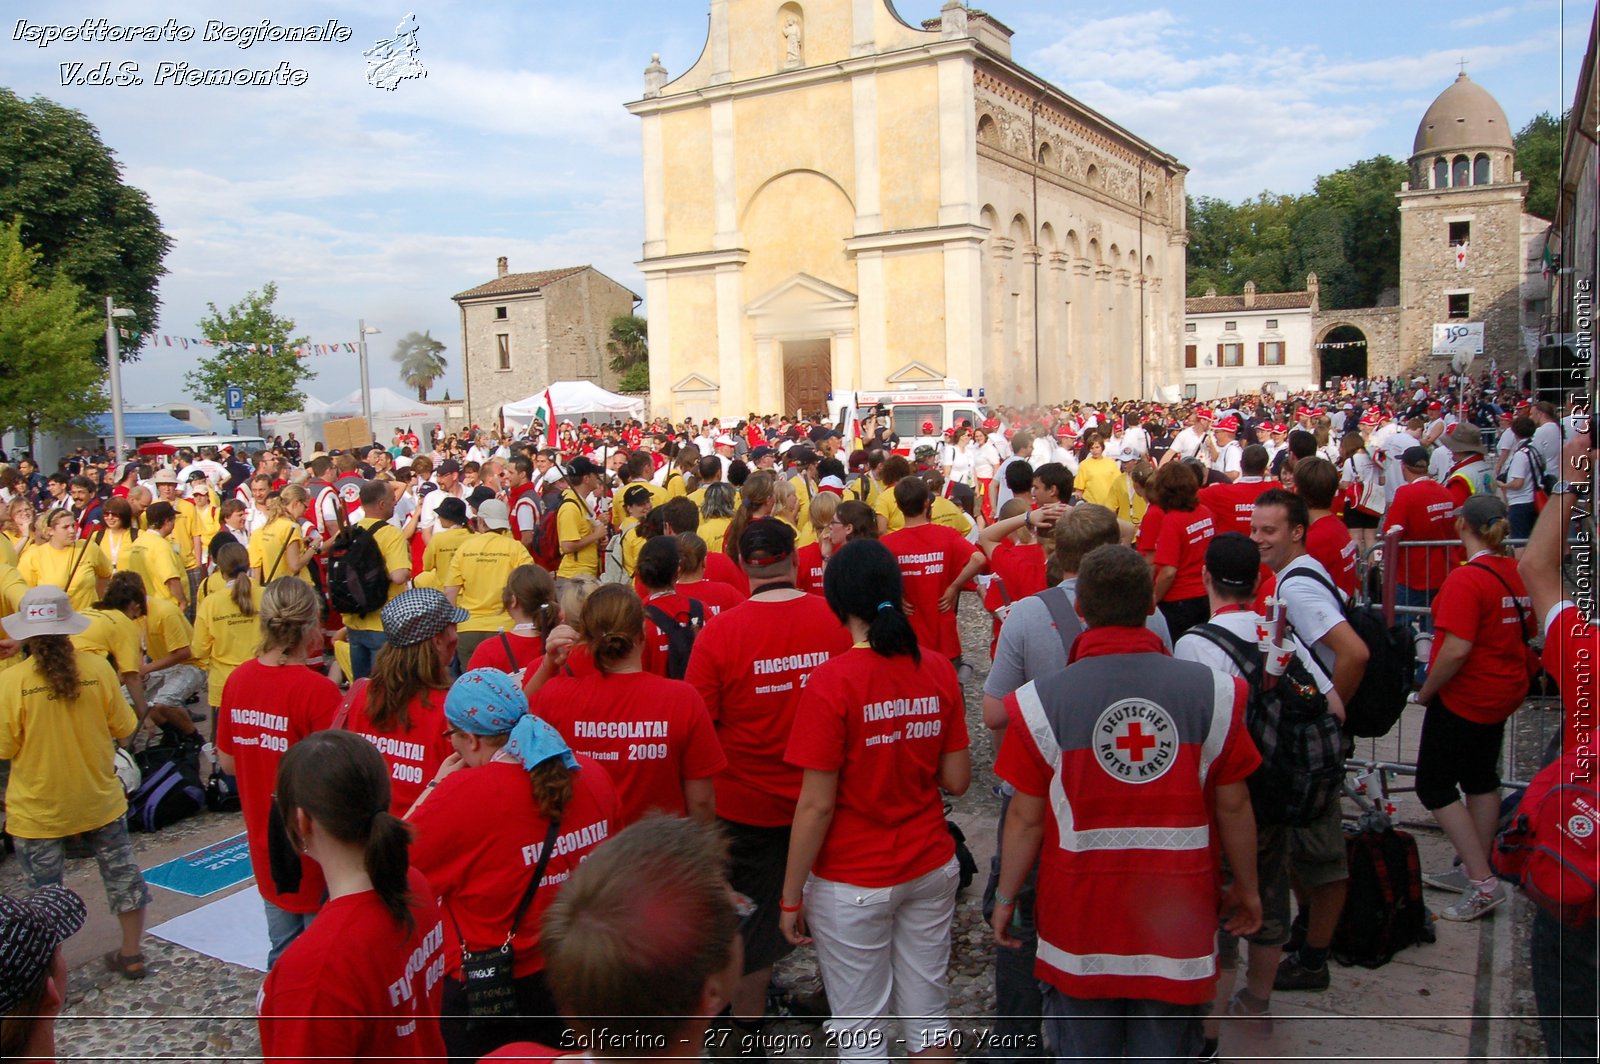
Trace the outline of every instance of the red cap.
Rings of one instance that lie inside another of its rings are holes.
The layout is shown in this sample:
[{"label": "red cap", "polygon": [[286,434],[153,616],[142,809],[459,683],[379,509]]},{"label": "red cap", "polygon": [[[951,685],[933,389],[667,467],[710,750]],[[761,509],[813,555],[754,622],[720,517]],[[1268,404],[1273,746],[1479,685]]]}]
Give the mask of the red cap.
[{"label": "red cap", "polygon": [[982,427],[985,432],[992,432],[998,429],[1000,422],[995,418],[991,417],[984,420]]},{"label": "red cap", "polygon": [[1289,426],[1285,423],[1280,422],[1273,424],[1271,431],[1275,434],[1286,434],[1289,430]]},{"label": "red cap", "polygon": [[1237,433],[1240,426],[1237,417],[1230,415],[1215,423],[1214,428],[1217,431]]},{"label": "red cap", "polygon": [[921,429],[921,435],[932,435],[935,430],[935,424],[930,420],[922,422]]},{"label": "red cap", "polygon": [[1196,416],[1204,420],[1210,421],[1214,419],[1214,413],[1208,408],[1201,407],[1195,411]]},{"label": "red cap", "polygon": [[1427,410],[1442,410],[1442,404],[1438,401],[1430,401],[1427,406]]}]

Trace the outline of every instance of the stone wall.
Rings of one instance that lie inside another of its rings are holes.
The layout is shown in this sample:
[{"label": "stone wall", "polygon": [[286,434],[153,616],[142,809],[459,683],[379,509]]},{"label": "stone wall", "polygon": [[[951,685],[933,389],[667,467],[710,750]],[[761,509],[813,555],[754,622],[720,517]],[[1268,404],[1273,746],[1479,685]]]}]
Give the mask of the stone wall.
[{"label": "stone wall", "polygon": [[[523,399],[550,380],[546,353],[547,305],[543,294],[497,295],[463,304],[462,346],[468,401],[467,420],[481,425],[493,423],[502,404]],[[498,336],[507,335],[510,348],[510,369],[499,369]],[[498,307],[507,310],[505,319],[497,318]]]},{"label": "stone wall", "polygon": [[612,391],[620,375],[610,370],[610,356],[607,350],[611,320],[634,313],[635,298],[629,290],[597,271],[587,270],[553,283],[544,289],[546,312],[547,369],[550,380],[591,380]]},{"label": "stone wall", "polygon": [[1330,332],[1341,326],[1353,326],[1363,333],[1367,341],[1368,375],[1373,377],[1398,375],[1408,370],[1417,360],[1403,356],[1400,340],[1400,308],[1395,307],[1370,308],[1320,311],[1313,315],[1313,378],[1320,384],[1323,380],[1322,351],[1315,346],[1325,340]]}]

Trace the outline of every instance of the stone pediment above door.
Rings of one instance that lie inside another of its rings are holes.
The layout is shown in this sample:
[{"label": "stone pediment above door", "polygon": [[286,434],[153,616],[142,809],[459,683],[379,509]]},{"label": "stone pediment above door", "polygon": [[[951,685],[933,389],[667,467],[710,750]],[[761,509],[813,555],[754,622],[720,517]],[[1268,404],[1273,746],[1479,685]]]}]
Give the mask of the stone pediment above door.
[{"label": "stone pediment above door", "polygon": [[944,373],[914,359],[898,369],[885,379],[890,386],[918,386],[937,385],[944,386],[948,384]]},{"label": "stone pediment above door", "polygon": [[746,313],[754,318],[801,311],[853,310],[858,302],[855,294],[803,273],[798,273],[747,305]]},{"label": "stone pediment above door", "polygon": [[721,386],[698,373],[691,373],[672,386],[672,391],[676,393],[687,392],[718,391]]}]

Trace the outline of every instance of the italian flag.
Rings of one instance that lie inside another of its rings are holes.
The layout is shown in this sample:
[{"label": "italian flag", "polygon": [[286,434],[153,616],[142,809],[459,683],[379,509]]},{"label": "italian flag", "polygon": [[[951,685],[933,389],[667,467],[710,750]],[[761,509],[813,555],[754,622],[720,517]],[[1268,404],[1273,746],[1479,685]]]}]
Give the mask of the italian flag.
[{"label": "italian flag", "polygon": [[548,386],[534,414],[534,418],[543,422],[546,428],[545,435],[545,445],[552,447],[556,446],[558,438],[556,420],[552,397]]}]

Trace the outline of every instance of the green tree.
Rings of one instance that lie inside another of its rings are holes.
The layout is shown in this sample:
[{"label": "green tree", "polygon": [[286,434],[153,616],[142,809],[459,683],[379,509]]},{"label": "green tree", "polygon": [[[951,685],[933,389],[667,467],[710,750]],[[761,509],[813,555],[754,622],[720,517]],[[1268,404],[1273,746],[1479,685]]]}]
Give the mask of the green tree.
[{"label": "green tree", "polygon": [[402,381],[417,391],[419,401],[427,402],[427,393],[447,369],[447,361],[442,355],[445,345],[431,337],[431,331],[418,332],[412,331],[400,338],[392,355],[394,361],[399,363]]},{"label": "green tree", "polygon": [[1386,291],[1399,288],[1400,220],[1397,192],[1410,175],[1406,164],[1381,154],[1316,179],[1314,198],[1343,214],[1345,229],[1345,257],[1355,281],[1342,303],[1324,303],[1324,307],[1356,307],[1376,305]]},{"label": "green tree", "polygon": [[1561,164],[1564,145],[1564,133],[1570,120],[1570,110],[1558,119],[1546,111],[1536,116],[1515,135],[1516,166],[1530,186],[1524,207],[1528,213],[1547,220],[1554,220],[1558,202]]},{"label": "green tree", "polygon": [[207,303],[210,313],[198,323],[201,332],[216,346],[201,359],[199,368],[185,374],[185,387],[195,399],[220,409],[226,406],[226,388],[233,384],[243,389],[245,413],[258,419],[262,416],[300,410],[306,397],[297,386],[317,376],[294,349],[308,342],[306,337],[292,337],[295,321],[275,313],[276,283],[267,282],[258,293],[250,290],[242,300],[221,313],[214,303]]},{"label": "green tree", "polygon": [[[157,288],[171,244],[145,192],[123,183],[120,164],[84,114],[39,96],[26,102],[10,91],[0,87],[0,222],[22,221],[21,241],[36,250],[45,270],[58,271],[79,288],[83,307],[94,310],[107,295],[136,313],[133,326],[143,332],[153,331],[158,321]],[[85,352],[104,366],[104,347],[90,342]],[[136,350],[123,349],[124,360],[136,358]]]},{"label": "green tree", "polygon": [[645,392],[650,391],[649,368],[647,363],[641,363],[630,367],[623,373],[618,382],[618,391],[626,393],[639,392]]},{"label": "green tree", "polygon": [[607,350],[612,356],[610,366],[613,371],[620,373],[648,361],[648,342],[647,319],[636,315],[620,315],[611,320]]},{"label": "green tree", "polygon": [[24,245],[20,220],[0,226],[0,365],[0,432],[15,431],[27,434],[30,450],[36,448],[38,432],[84,427],[90,416],[108,409],[102,389],[103,370],[88,353],[103,333],[100,319],[84,306],[84,292],[60,273],[43,268],[38,252]]}]

